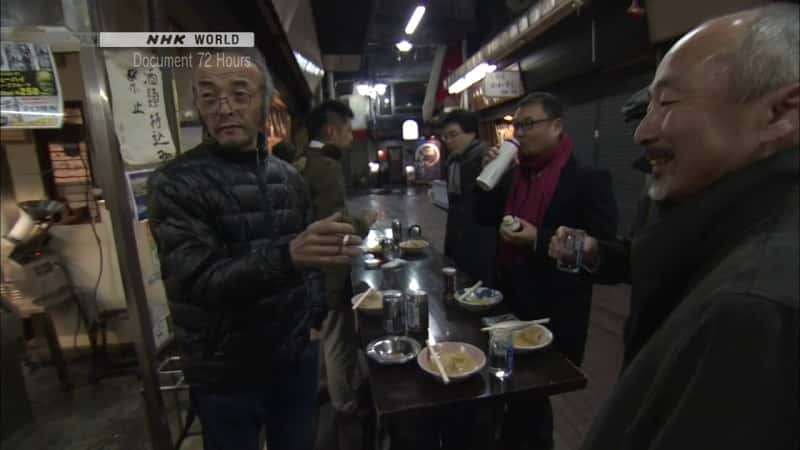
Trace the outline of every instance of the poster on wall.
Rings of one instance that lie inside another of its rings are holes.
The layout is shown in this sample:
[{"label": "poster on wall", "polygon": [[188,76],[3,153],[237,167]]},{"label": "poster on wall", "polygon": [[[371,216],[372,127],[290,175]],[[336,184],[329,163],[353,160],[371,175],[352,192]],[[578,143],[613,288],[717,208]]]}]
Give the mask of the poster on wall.
[{"label": "poster on wall", "polygon": [[171,336],[171,332],[169,324],[169,311],[168,306],[164,303],[149,304],[149,306],[155,347],[159,350],[163,348],[169,341]]},{"label": "poster on wall", "polygon": [[507,98],[515,98],[525,94],[520,72],[518,71],[496,71],[498,72],[487,73],[483,81],[483,95],[488,97]]},{"label": "poster on wall", "polygon": [[126,176],[130,197],[135,219],[139,221],[147,221],[147,179],[154,169],[146,169],[144,170],[139,170],[126,172]]},{"label": "poster on wall", "polygon": [[0,127],[8,129],[45,128],[61,128],[63,115],[63,103],[56,66],[50,47],[46,44],[3,41],[0,50]]},{"label": "poster on wall", "polygon": [[151,272],[147,275],[146,280],[149,285],[162,281],[161,269],[158,248],[149,226],[144,227],[147,243],[147,249],[149,256],[150,263],[152,267]]},{"label": "poster on wall", "polygon": [[130,166],[137,166],[154,164],[175,158],[176,150],[172,136],[166,111],[161,69],[156,67],[137,65],[137,61],[142,61],[141,53],[145,50],[123,50],[105,51],[105,57],[111,93],[111,102],[115,128],[124,162]]}]

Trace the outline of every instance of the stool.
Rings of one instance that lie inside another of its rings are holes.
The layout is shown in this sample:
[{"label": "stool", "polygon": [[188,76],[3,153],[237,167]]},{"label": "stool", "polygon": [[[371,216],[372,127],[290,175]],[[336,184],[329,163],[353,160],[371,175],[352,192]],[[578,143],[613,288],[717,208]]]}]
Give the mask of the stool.
[{"label": "stool", "polygon": [[[129,320],[127,309],[110,309],[99,312],[96,319],[91,324],[88,331],[88,335],[92,351],[92,368],[89,377],[90,383],[97,384],[101,379],[111,377],[133,375],[139,376],[138,369],[138,363],[136,358],[113,362],[108,351],[107,333],[108,325],[116,321]],[[98,334],[100,341],[98,344]]]},{"label": "stool", "polygon": [[69,378],[66,364],[57,334],[50,315],[48,311],[43,307],[36,304],[25,296],[17,289],[9,284],[4,283],[0,285],[0,294],[10,308],[22,319],[30,319],[37,341],[40,337],[44,337],[48,348],[50,358],[56,369],[61,385],[63,391],[71,390],[72,386]]}]

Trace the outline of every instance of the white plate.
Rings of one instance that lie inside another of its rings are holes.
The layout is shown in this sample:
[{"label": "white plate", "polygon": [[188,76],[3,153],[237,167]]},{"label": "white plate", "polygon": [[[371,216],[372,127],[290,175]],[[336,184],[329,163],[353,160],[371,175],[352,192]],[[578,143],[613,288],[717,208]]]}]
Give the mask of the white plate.
[{"label": "white plate", "polygon": [[533,324],[524,329],[515,331],[512,333],[516,335],[531,329],[538,329],[543,333],[537,345],[518,345],[515,341],[514,346],[515,353],[529,353],[546,347],[552,343],[553,339],[553,335],[551,331],[543,325],[537,324]]},{"label": "white plate", "polygon": [[[485,366],[487,361],[484,352],[475,346],[467,343],[451,341],[449,342],[438,342],[435,347],[440,355],[450,352],[462,351],[468,354],[476,363],[476,367],[468,372],[456,375],[449,375],[450,381],[458,381],[466,379],[482,370]],[[441,375],[436,368],[433,367],[430,360],[428,347],[426,346],[418,353],[417,358],[418,365],[427,373],[442,381]]]}]

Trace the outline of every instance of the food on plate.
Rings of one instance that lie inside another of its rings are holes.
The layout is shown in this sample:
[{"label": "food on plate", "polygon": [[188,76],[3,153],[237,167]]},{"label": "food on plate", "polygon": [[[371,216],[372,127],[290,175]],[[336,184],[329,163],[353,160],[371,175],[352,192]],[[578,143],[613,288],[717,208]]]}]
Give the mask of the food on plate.
[{"label": "food on plate", "polygon": [[365,248],[366,253],[379,254],[383,252],[383,249],[380,243],[375,243],[371,245],[369,243]]},{"label": "food on plate", "polygon": [[417,250],[426,248],[430,245],[427,241],[423,240],[408,240],[402,241],[399,245],[401,249],[412,250]]},{"label": "food on plate", "polygon": [[[450,351],[446,352],[440,352],[439,355],[443,366],[449,377],[463,375],[472,371],[478,367],[478,363],[465,351]],[[429,356],[431,367],[436,367],[434,361]]]},{"label": "food on plate", "polygon": [[374,290],[369,293],[363,301],[359,304],[358,309],[382,309],[382,292]]},{"label": "food on plate", "polygon": [[542,327],[535,326],[516,331],[513,334],[513,345],[516,347],[530,347],[539,345],[545,340],[545,331]]}]

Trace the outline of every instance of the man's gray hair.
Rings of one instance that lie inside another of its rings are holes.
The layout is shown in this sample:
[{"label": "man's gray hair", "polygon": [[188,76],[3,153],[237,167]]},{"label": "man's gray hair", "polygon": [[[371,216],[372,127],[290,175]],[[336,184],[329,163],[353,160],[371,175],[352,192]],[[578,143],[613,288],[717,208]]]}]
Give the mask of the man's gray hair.
[{"label": "man's gray hair", "polygon": [[745,19],[745,28],[740,45],[733,56],[733,65],[731,73],[731,93],[737,101],[744,102],[755,99],[784,86],[800,81],[800,55],[798,51],[800,47],[800,5],[787,3],[778,3],[751,10],[754,19]]},{"label": "man's gray hair", "polygon": [[[199,53],[207,52],[213,55],[221,53],[231,54],[246,57],[250,63],[255,65],[263,75],[263,82],[262,87],[264,95],[264,104],[265,114],[268,114],[272,99],[275,90],[273,81],[267,66],[266,61],[262,53],[255,47],[213,47],[200,49]],[[193,81],[193,91],[196,97],[196,77]]]}]

